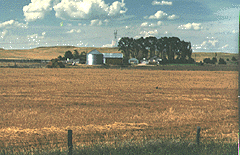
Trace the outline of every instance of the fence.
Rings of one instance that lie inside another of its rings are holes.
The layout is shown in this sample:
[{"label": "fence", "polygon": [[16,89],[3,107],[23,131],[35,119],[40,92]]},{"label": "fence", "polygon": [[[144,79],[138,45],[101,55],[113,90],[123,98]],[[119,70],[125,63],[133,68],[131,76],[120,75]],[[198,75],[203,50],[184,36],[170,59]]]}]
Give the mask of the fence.
[{"label": "fence", "polygon": [[[73,134],[72,130],[68,130],[68,134],[64,138],[60,139],[45,140],[45,141],[38,139],[36,140],[38,141],[19,142],[11,143],[7,145],[5,145],[2,141],[2,147],[0,142],[0,155],[1,153],[6,154],[11,153],[13,154],[19,152],[30,152],[42,151],[42,150],[47,151],[50,149],[48,148],[61,148],[62,152],[64,150],[68,152],[68,155],[72,155],[73,145]],[[196,144],[199,145],[200,143],[200,127],[197,127]],[[116,147],[116,143],[121,141],[122,142],[120,139],[115,139],[111,141],[107,140],[109,141],[99,140],[98,138],[97,142],[109,142],[107,143],[112,142]],[[79,142],[87,144],[86,143],[90,144],[90,145],[95,143],[96,142],[94,139],[90,139],[92,140],[85,142],[87,141]],[[32,149],[35,147],[37,147],[37,149]],[[18,145],[21,144],[23,145]]]}]

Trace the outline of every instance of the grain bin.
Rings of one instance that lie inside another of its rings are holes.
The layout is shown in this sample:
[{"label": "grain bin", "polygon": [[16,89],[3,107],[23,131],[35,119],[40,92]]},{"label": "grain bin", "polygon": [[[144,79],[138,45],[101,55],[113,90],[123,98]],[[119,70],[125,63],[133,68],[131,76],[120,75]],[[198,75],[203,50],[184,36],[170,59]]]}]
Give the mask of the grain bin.
[{"label": "grain bin", "polygon": [[103,54],[96,50],[96,49],[94,50],[93,50],[86,55],[86,64],[89,65],[96,65],[103,64]]}]

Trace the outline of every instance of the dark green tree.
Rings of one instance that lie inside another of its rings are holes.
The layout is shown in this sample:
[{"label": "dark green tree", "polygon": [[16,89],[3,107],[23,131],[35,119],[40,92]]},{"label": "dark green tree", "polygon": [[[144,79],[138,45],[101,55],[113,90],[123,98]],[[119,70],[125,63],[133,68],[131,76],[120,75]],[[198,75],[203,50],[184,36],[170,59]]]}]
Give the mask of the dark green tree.
[{"label": "dark green tree", "polygon": [[217,63],[217,58],[215,57],[212,58],[212,62],[213,64]]},{"label": "dark green tree", "polygon": [[233,56],[231,60],[233,61],[237,61],[237,59]]},{"label": "dark green tree", "polygon": [[226,64],[226,61],[224,59],[220,58],[218,64]]},{"label": "dark green tree", "polygon": [[79,56],[81,63],[84,64],[86,63],[86,52],[84,51],[82,52],[81,53]]},{"label": "dark green tree", "polygon": [[58,57],[59,60],[63,60],[62,56],[60,54]]},{"label": "dark green tree", "polygon": [[133,42],[133,38],[125,37],[124,37],[120,39],[118,43],[118,48],[119,48],[118,50],[122,52],[124,56],[123,62],[126,63],[128,62],[128,59],[130,59],[131,52],[133,45],[132,46]]},{"label": "dark green tree", "polygon": [[75,59],[79,59],[79,55],[80,56],[78,51],[76,50],[74,50],[73,57]]},{"label": "dark green tree", "polygon": [[69,51],[66,51],[64,57],[66,58],[73,59],[74,57],[71,51],[67,50]]},{"label": "dark green tree", "polygon": [[146,37],[145,40],[145,46],[148,50],[149,48],[150,58],[154,56],[155,56],[155,52],[157,48],[156,45],[157,47],[157,38],[152,36],[148,36],[150,37]]}]

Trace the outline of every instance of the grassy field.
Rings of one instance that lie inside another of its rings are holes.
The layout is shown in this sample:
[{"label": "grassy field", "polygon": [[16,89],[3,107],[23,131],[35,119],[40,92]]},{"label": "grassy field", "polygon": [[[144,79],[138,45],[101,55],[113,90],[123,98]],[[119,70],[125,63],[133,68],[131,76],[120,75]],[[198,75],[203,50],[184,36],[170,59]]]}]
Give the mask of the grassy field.
[{"label": "grassy field", "polygon": [[195,141],[197,125],[201,127],[201,139],[226,143],[232,142],[237,143],[238,123],[238,108],[237,104],[238,82],[238,71],[174,71],[150,70],[91,69],[71,68],[60,69],[34,68],[28,69],[4,68],[0,68],[1,77],[0,84],[1,105],[0,114],[0,148],[8,147],[16,143],[16,146],[22,147],[31,144],[37,144],[33,147],[37,147],[48,141],[48,147],[56,147],[50,143],[61,142],[56,146],[61,147],[66,147],[68,129],[73,130],[73,145],[80,145],[84,144],[87,145],[98,142],[151,139],[164,137],[184,140]]},{"label": "grassy field", "polygon": [[[42,47],[26,50],[6,50],[0,49],[0,59],[44,59],[49,60],[55,58],[57,58],[59,55],[64,56],[65,52],[69,50],[73,53],[75,49],[76,50],[80,53],[84,51],[88,53],[89,52],[94,49],[97,49],[99,52],[104,53],[121,53],[121,51],[118,51],[118,48],[107,48],[101,47],[103,48],[87,47],[83,47],[65,46],[58,46],[54,47]],[[202,60],[205,58],[211,58],[215,56],[215,53],[197,52],[196,52],[192,54],[192,58],[194,58],[196,62],[204,61]],[[233,56],[235,56],[236,59],[238,56],[238,54],[228,53],[217,53],[217,59],[222,58],[225,60],[228,58],[230,61]]]}]

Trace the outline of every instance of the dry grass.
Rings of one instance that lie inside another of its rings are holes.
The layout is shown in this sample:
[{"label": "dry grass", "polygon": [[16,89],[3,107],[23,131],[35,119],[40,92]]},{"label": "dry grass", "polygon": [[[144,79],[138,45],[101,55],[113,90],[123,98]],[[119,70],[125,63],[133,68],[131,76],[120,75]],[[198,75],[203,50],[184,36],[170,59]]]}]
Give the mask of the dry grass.
[{"label": "dry grass", "polygon": [[[1,141],[6,145],[11,142],[31,141],[40,145],[42,140],[51,142],[62,141],[62,146],[66,146],[68,129],[73,129],[73,143],[79,145],[83,142],[115,140],[137,139],[163,137],[169,137],[173,136],[183,139],[195,140],[197,126],[201,126],[201,139],[220,140],[224,142],[228,142],[232,140],[237,143],[238,124],[237,109],[238,73],[234,71],[180,71],[138,70],[98,69],[46,69],[42,68],[38,69],[28,69],[0,68],[1,79],[0,80],[0,101],[1,106],[0,115],[0,146],[2,146]],[[160,89],[155,89],[157,85]]]},{"label": "dry grass", "polygon": [[87,53],[95,49],[102,53],[120,53],[120,51],[118,51],[118,48],[101,48],[87,47],[61,46],[58,46],[54,47],[42,47],[26,50],[4,50],[0,49],[0,58],[3,59],[42,59],[49,60],[55,58],[57,58],[59,55],[64,56],[65,52],[69,50],[73,53],[75,49],[76,50],[80,53],[83,52],[87,52]]}]

